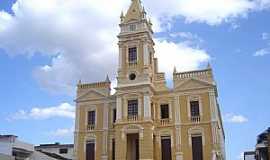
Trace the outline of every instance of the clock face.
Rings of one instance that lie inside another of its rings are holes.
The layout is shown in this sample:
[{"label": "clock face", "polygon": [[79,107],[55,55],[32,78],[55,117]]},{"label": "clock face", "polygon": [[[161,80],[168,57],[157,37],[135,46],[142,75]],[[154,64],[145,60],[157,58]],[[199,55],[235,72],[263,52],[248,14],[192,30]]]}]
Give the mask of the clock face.
[{"label": "clock face", "polygon": [[132,73],[129,75],[129,79],[131,80],[135,80],[136,78],[136,74]]}]

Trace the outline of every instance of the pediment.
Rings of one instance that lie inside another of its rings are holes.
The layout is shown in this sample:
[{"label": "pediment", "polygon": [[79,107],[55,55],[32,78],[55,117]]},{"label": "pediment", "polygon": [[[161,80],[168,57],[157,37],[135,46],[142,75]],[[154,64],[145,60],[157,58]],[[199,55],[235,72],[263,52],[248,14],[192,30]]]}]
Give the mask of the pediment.
[{"label": "pediment", "polygon": [[96,100],[106,98],[107,96],[103,93],[97,90],[93,89],[90,90],[78,97],[77,98],[75,101],[91,100]]},{"label": "pediment", "polygon": [[186,80],[179,84],[175,87],[175,90],[184,90],[197,89],[209,87],[213,87],[215,85],[211,83],[206,81],[195,79],[193,78],[191,79]]}]

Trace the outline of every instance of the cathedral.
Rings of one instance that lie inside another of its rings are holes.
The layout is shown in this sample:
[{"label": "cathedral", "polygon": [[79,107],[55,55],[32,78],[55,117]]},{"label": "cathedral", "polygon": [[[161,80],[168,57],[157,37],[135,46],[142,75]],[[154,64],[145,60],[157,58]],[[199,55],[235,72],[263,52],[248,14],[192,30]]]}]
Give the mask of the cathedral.
[{"label": "cathedral", "polygon": [[218,93],[211,66],[209,65],[204,69],[185,72],[178,72],[174,68],[173,79],[173,88],[166,87],[165,73],[159,71],[158,66],[158,60],[155,56],[152,25],[151,21],[147,19],[146,12],[142,6],[140,0],[132,0],[130,7],[126,14],[122,13],[120,19],[120,32],[118,36],[119,57],[116,92],[112,95],[111,92],[111,83],[108,76],[105,81],[94,83],[86,83],[79,82],[77,86],[76,106],[75,141],[74,147],[76,160],[225,160],[225,138],[219,104],[217,100]]}]

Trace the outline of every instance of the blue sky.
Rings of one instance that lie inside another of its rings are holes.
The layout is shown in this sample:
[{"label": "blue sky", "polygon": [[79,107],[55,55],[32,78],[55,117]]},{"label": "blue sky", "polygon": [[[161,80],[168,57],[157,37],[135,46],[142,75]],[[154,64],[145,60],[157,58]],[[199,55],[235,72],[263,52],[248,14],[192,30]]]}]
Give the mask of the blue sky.
[{"label": "blue sky", "polygon": [[[74,125],[74,108],[75,84],[80,78],[85,82],[91,82],[105,79],[107,72],[113,80],[115,76],[117,65],[117,37],[120,10],[126,10],[130,2],[122,0],[112,6],[106,4],[106,0],[88,3],[74,4],[70,1],[63,5],[61,0],[36,3],[34,0],[21,0],[11,9],[16,0],[6,0],[0,2],[0,42],[0,92],[1,101],[0,124],[0,134],[14,134],[26,141],[34,144],[58,142],[73,143],[72,129]],[[219,101],[223,116],[226,135],[226,147],[228,159],[233,160],[239,159],[240,154],[244,151],[253,149],[256,142],[256,136],[269,126],[269,115],[270,111],[267,101],[270,97],[270,70],[270,1],[266,0],[249,1],[245,0],[229,0],[222,6],[207,0],[206,4],[200,4],[193,0],[186,2],[171,0],[165,8],[162,0],[158,1],[153,6],[149,0],[142,1],[153,20],[154,28],[157,32],[155,36],[157,57],[160,57],[160,69],[166,72],[168,81],[170,81],[172,69],[175,65],[179,71],[204,68],[209,60],[212,65],[219,92]],[[219,0],[222,5],[224,0]],[[107,13],[103,13],[106,8]]]}]

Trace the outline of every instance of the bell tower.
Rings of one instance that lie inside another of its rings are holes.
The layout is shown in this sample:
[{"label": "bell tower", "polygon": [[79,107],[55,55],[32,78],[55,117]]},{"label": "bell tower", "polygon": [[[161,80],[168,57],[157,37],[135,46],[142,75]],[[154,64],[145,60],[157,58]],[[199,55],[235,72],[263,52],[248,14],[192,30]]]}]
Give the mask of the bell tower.
[{"label": "bell tower", "polygon": [[152,25],[151,21],[147,19],[145,10],[142,6],[140,0],[132,0],[132,3],[126,14],[122,12],[120,17],[121,21],[120,25],[120,34],[118,35],[119,41],[118,46],[119,44],[119,54],[118,77],[118,88],[140,84],[151,84],[153,80],[154,68],[154,50],[153,46],[154,46]]}]

